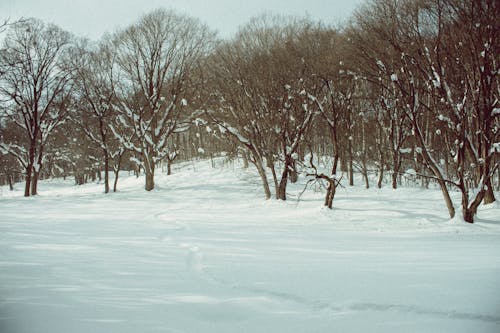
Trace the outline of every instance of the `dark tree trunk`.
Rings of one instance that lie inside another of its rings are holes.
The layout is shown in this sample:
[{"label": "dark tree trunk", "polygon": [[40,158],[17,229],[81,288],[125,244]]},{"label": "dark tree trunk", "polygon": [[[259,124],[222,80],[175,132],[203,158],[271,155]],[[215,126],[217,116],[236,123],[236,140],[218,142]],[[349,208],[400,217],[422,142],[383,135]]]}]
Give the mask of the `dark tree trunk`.
[{"label": "dark tree trunk", "polygon": [[462,207],[463,217],[466,222],[470,223],[474,223],[474,216],[476,215],[478,207],[483,201],[485,197],[486,191],[485,189],[480,190],[476,195],[473,201],[469,205],[469,194],[465,186],[463,179],[461,179],[459,187],[462,193]]},{"label": "dark tree trunk", "polygon": [[119,153],[118,158],[117,164],[115,169],[114,170],[115,180],[114,178],[113,192],[117,192],[117,185],[119,176],[119,172],[121,167],[122,153]]},{"label": "dark tree trunk", "polygon": [[484,190],[479,193],[476,197],[474,201],[469,206],[469,194],[466,188],[465,182],[462,177],[460,180],[460,184],[459,188],[462,193],[462,212],[464,220],[469,223],[474,223],[474,216],[477,212],[477,208],[484,197]]},{"label": "dark tree trunk", "polygon": [[271,170],[273,181],[275,188],[275,195],[276,199],[279,199],[279,185],[275,167],[273,162],[269,159],[268,160],[267,165]]},{"label": "dark tree trunk", "polygon": [[278,200],[286,200],[286,187],[288,178],[287,174],[289,174],[285,172],[283,174],[279,184],[278,196]]},{"label": "dark tree trunk", "polygon": [[277,200],[286,200],[286,190],[288,179],[289,171],[290,173],[289,169],[291,165],[291,158],[288,156],[285,157],[285,162],[284,167],[279,185],[278,196]]},{"label": "dark tree trunk", "polygon": [[486,182],[485,183],[486,186],[484,198],[484,204],[489,204],[495,202],[496,200],[493,190],[493,187],[491,182],[491,178],[487,178]]},{"label": "dark tree trunk", "polygon": [[354,185],[354,179],[353,172],[354,174],[353,165],[353,157],[352,146],[352,142],[351,138],[349,138],[348,145],[348,165],[349,181],[349,185],[352,186]]},{"label": "dark tree trunk", "polygon": [[400,175],[401,164],[401,160],[399,156],[398,157],[399,152],[393,152],[393,164],[392,183],[392,187],[393,189],[397,189],[398,185],[398,178]]},{"label": "dark tree trunk", "polygon": [[463,208],[463,215],[464,221],[468,222],[469,223],[474,223],[474,215],[471,210],[467,208]]},{"label": "dark tree trunk", "polygon": [[266,200],[270,199],[271,197],[271,193],[267,177],[263,166],[262,161],[257,155],[258,154],[253,154],[254,156],[254,161],[252,161],[256,167],[261,178],[265,195]]},{"label": "dark tree trunk", "polygon": [[110,189],[109,182],[109,154],[107,150],[108,149],[103,149],[104,159],[104,180],[105,192],[106,194],[109,193]]},{"label": "dark tree trunk", "polygon": [[29,158],[28,163],[26,167],[25,184],[25,188],[24,195],[25,197],[29,197],[31,193],[30,191],[31,187],[32,177],[35,160],[36,143],[37,142],[32,139],[30,143]]},{"label": "dark tree trunk", "polygon": [[336,191],[336,186],[332,183],[330,181],[330,183],[327,190],[325,201],[325,206],[326,206],[330,209],[332,209],[333,202]]},{"label": "dark tree trunk", "polygon": [[397,189],[397,183],[398,173],[397,175],[396,170],[393,170],[393,172],[391,176],[392,178],[392,187],[393,189]]},{"label": "dark tree trunk", "polygon": [[385,140],[384,139],[384,133],[381,122],[377,122],[378,126],[377,127],[378,140],[376,140],[378,151],[378,175],[377,188],[381,189],[383,181],[385,164],[384,147]]},{"label": "dark tree trunk", "polygon": [[145,172],[145,189],[146,191],[150,191],[154,189],[155,186],[154,181],[154,169],[150,170],[146,169]]},{"label": "dark tree trunk", "polygon": [[31,179],[31,195],[33,196],[38,194],[37,192],[37,188],[39,176],[40,172],[35,170]]},{"label": "dark tree trunk", "polygon": [[289,178],[291,182],[292,183],[296,183],[298,180],[298,174],[296,166],[296,161],[292,159],[290,167],[288,171],[289,171]]},{"label": "dark tree trunk", "polygon": [[7,178],[9,186],[9,190],[12,191],[14,190],[13,183],[13,176],[9,174],[8,173]]},{"label": "dark tree trunk", "polygon": [[383,180],[384,174],[384,167],[382,164],[382,166],[379,170],[379,175],[377,184],[377,188],[381,189],[382,187]]},{"label": "dark tree trunk", "polygon": [[172,163],[171,159],[167,159],[167,175],[171,175],[172,173],[172,168],[171,170]]},{"label": "dark tree trunk", "polygon": [[144,161],[145,184],[145,189],[146,191],[150,191],[154,189],[155,185],[154,181],[155,169],[156,165],[154,160],[154,156],[149,151],[148,154],[144,157],[143,161]]},{"label": "dark tree trunk", "polygon": [[333,160],[332,173],[334,176],[337,172],[338,164],[340,153],[340,149],[338,140],[337,136],[337,132],[336,129],[331,127],[331,138],[334,149],[334,156],[333,154],[334,159]]},{"label": "dark tree trunk", "polygon": [[361,125],[362,123],[361,129],[362,137],[361,141],[362,145],[361,159],[362,169],[363,179],[364,177],[365,185],[366,189],[369,189],[370,185],[369,184],[368,170],[367,163],[367,154],[366,133],[366,127],[365,122],[362,118],[361,121]]},{"label": "dark tree trunk", "polygon": [[24,195],[25,197],[29,197],[30,195],[30,191],[32,172],[32,165],[28,165],[30,166],[26,167],[25,184],[25,188]]},{"label": "dark tree trunk", "polygon": [[334,156],[334,159],[332,169],[332,175],[336,175],[337,171],[339,158],[339,154],[336,152]]},{"label": "dark tree trunk", "polygon": [[348,165],[349,181],[349,186],[354,186],[354,179],[353,172],[354,174],[353,167],[353,162],[354,161],[350,160]]},{"label": "dark tree trunk", "polygon": [[500,168],[497,168],[497,191],[500,191]]},{"label": "dark tree trunk", "polygon": [[38,186],[38,182],[42,168],[43,155],[44,151],[44,147],[41,143],[40,148],[38,155],[36,168],[33,169],[33,176],[31,180],[32,184],[31,185],[31,196],[39,194],[37,190]]},{"label": "dark tree trunk", "polygon": [[369,189],[370,186],[369,183],[368,173],[366,169],[365,169],[363,173],[363,176],[365,181],[365,185],[366,189]]},{"label": "dark tree trunk", "polygon": [[113,187],[113,192],[117,192],[117,187],[119,175],[119,170],[120,169],[114,171],[114,173],[115,177]]},{"label": "dark tree trunk", "polygon": [[455,216],[455,209],[453,205],[453,203],[449,194],[448,187],[447,189],[446,184],[443,180],[439,179],[438,178],[438,183],[442,192],[450,217],[450,218],[454,218]]}]

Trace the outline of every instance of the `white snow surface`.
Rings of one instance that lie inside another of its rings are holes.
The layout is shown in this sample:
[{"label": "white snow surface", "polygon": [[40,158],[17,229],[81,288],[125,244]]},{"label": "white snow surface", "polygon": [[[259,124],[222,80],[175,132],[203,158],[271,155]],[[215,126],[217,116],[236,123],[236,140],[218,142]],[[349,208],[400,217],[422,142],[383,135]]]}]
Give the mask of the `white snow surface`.
[{"label": "white snow surface", "polygon": [[103,195],[101,183],[74,187],[72,180],[41,181],[39,197],[22,198],[22,183],[12,193],[4,186],[0,191],[0,333],[117,332],[490,332],[500,332],[500,207],[496,204],[481,208],[475,225],[448,219],[439,191],[413,188],[365,190],[361,187],[338,189],[332,210],[322,208],[323,193],[309,190],[297,201],[302,185],[290,186],[288,202],[264,201],[256,173],[231,163],[213,170],[208,160],[178,166],[170,177],[158,172],[157,189],[145,193],[142,178],[122,176],[119,193]]}]

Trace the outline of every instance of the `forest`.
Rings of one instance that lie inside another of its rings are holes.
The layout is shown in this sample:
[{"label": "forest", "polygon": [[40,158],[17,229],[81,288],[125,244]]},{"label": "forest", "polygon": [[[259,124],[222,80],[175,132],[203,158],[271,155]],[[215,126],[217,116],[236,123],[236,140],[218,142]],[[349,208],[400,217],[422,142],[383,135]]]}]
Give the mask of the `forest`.
[{"label": "forest", "polygon": [[[258,171],[264,199],[287,200],[287,185],[302,177],[325,183],[325,206],[332,208],[337,187],[353,185],[356,173],[361,174],[365,187],[401,187],[403,179],[411,178],[415,187],[439,187],[450,218],[460,213],[465,221],[473,223],[479,206],[495,202],[495,191],[500,191],[500,129],[499,32],[500,2],[491,0],[367,0],[343,26],[333,26],[307,18],[261,15],[244,24],[232,39],[223,39],[197,19],[160,8],[139,18],[134,24],[109,34],[97,41],[82,39],[54,25],[32,18],[4,22],[0,29],[3,42],[0,48],[0,186],[23,181],[25,197],[37,195],[39,180],[58,177],[74,177],[76,185],[101,179],[106,194],[119,190],[119,170],[126,170],[145,175],[145,191],[155,189],[155,173],[172,173],[172,164],[180,161],[221,156],[241,160]],[[326,172],[317,162],[327,156],[331,162]],[[451,192],[460,192],[461,202],[452,202]]]}]

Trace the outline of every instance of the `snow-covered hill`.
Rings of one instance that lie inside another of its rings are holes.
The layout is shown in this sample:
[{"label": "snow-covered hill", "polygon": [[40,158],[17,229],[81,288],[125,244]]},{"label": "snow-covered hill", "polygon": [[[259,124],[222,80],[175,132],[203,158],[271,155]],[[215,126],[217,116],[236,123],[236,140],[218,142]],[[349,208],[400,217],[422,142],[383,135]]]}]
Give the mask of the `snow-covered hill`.
[{"label": "snow-covered hill", "polygon": [[3,187],[0,197],[0,333],[130,332],[482,332],[500,332],[500,207],[496,205],[481,209],[475,225],[449,220],[439,191],[414,189],[364,189],[360,187],[339,189],[332,210],[322,208],[322,193],[308,191],[296,202],[303,185],[291,186],[289,202],[264,201],[256,175],[231,164],[213,170],[208,162],[186,163],[171,176],[158,176],[158,190],[143,192],[143,180],[125,176],[119,184],[120,193],[102,195],[102,185],[92,184],[76,187],[69,181],[55,180],[42,182],[39,197],[22,198],[22,185],[12,193]]}]

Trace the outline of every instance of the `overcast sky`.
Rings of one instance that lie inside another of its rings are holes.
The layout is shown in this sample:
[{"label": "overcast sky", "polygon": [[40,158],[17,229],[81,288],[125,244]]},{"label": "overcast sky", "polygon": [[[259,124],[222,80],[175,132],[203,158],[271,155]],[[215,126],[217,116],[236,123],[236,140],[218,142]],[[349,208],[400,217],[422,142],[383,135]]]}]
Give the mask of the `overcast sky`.
[{"label": "overcast sky", "polygon": [[172,9],[200,19],[214,29],[218,31],[222,37],[229,37],[235,33],[239,26],[247,22],[249,18],[262,13],[274,13],[303,16],[307,13],[311,18],[321,20],[326,23],[336,25],[343,22],[349,17],[353,10],[363,0],[0,0],[0,19],[24,17],[36,17],[48,22],[54,23],[71,32],[83,37],[98,39],[106,32],[112,32],[118,28],[123,27],[137,20],[139,16],[153,9],[161,7]]}]

